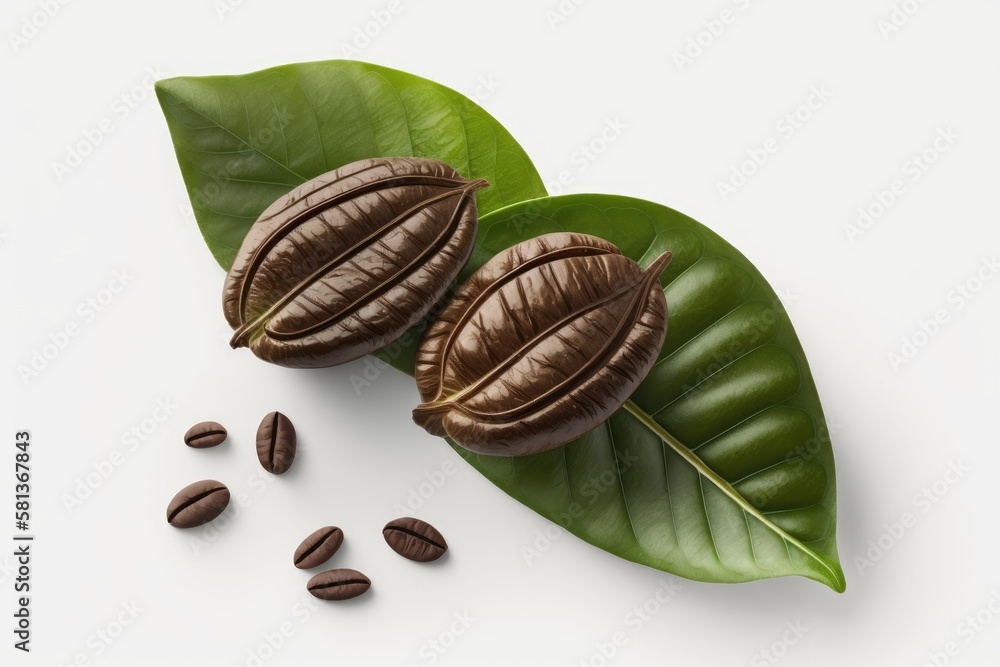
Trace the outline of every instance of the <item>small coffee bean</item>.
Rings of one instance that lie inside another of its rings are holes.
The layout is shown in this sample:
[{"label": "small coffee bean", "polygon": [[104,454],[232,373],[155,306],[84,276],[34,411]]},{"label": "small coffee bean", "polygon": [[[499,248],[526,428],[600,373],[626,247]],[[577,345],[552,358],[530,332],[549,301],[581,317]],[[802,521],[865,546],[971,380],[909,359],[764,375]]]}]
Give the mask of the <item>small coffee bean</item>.
[{"label": "small coffee bean", "polygon": [[280,412],[274,411],[264,417],[257,431],[256,444],[258,458],[263,468],[269,472],[278,475],[287,471],[291,466],[295,456],[296,448],[296,439],[295,430],[290,420]]},{"label": "small coffee bean", "polygon": [[447,550],[447,543],[439,531],[429,524],[421,520],[409,517],[403,517],[387,523],[383,530],[383,536],[391,548],[399,554],[409,559],[421,562],[428,562],[440,558]]},{"label": "small coffee bean", "polygon": [[211,521],[223,513],[230,501],[230,492],[226,486],[220,482],[213,480],[202,480],[188,485],[176,494],[169,504],[167,510],[167,522],[173,526],[180,528],[189,528],[201,525]]},{"label": "small coffee bean", "polygon": [[191,427],[184,436],[184,441],[187,446],[194,448],[208,448],[217,446],[227,439],[227,430],[219,423],[212,421],[205,421]]},{"label": "small coffee bean", "polygon": [[319,566],[332,557],[342,544],[344,539],[344,534],[338,527],[328,526],[317,530],[304,539],[294,553],[294,566],[300,569],[309,569]]},{"label": "small coffee bean", "polygon": [[366,592],[371,587],[371,581],[363,574],[355,570],[343,568],[330,570],[317,574],[308,581],[307,588],[312,595],[322,600],[343,600],[356,597]]}]

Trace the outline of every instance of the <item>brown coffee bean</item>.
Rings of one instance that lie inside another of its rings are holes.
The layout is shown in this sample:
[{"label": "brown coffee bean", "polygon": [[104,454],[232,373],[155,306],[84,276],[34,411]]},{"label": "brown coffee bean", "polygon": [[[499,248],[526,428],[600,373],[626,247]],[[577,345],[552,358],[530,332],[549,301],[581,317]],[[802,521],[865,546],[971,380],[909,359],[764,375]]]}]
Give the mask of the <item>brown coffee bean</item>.
[{"label": "brown coffee bean", "polygon": [[464,281],[422,336],[415,360],[415,378],[423,401],[413,412],[414,421],[433,435],[447,436],[466,449],[486,455],[520,456],[551,450],[592,431],[625,404],[655,364],[667,332],[667,304],[659,277],[671,260],[671,252],[664,252],[643,268],[606,240],[585,234],[560,232],[535,237],[498,253]]},{"label": "brown coffee bean", "polygon": [[338,527],[328,526],[317,530],[304,539],[295,551],[294,558],[294,566],[300,569],[309,569],[319,566],[332,557],[342,544],[344,539],[344,534]]},{"label": "brown coffee bean", "polygon": [[191,427],[184,436],[184,441],[187,446],[194,448],[208,448],[217,446],[227,439],[227,430],[219,423],[212,421],[205,421]]},{"label": "brown coffee bean", "polygon": [[363,574],[355,570],[343,568],[330,570],[317,574],[308,581],[307,588],[312,595],[322,600],[343,600],[356,597],[366,592],[371,587],[371,581]]},{"label": "brown coffee bean", "polygon": [[484,179],[469,181],[448,165],[426,157],[389,157],[356,161],[303,183],[270,205],[247,232],[225,280],[223,303],[226,319],[235,331],[231,347],[249,347],[258,358],[287,367],[311,368],[341,364],[385,347],[423,319],[445,295],[472,252],[477,226],[476,191],[489,185]]},{"label": "brown coffee bean", "polygon": [[190,528],[204,524],[214,519],[224,512],[230,501],[230,492],[226,486],[220,482],[213,480],[202,480],[188,485],[176,494],[167,507],[167,522],[173,526],[180,528]]},{"label": "brown coffee bean", "polygon": [[258,458],[263,468],[269,472],[277,475],[286,472],[292,464],[296,451],[296,437],[295,430],[290,420],[280,412],[274,411],[264,417],[257,431],[256,444]]},{"label": "brown coffee bean", "polygon": [[421,562],[428,562],[440,558],[447,550],[447,543],[439,531],[429,524],[421,520],[409,517],[404,517],[388,522],[383,530],[383,536],[391,548],[399,554],[409,559]]}]

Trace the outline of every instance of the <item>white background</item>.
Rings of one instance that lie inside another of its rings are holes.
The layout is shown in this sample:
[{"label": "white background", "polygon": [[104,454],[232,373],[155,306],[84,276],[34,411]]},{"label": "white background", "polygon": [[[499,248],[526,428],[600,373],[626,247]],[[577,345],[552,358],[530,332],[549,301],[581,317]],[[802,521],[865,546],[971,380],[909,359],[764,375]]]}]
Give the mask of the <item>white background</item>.
[{"label": "white background", "polygon": [[[33,648],[29,657],[11,649],[12,556],[1,550],[3,664],[137,664],[252,665],[263,648],[264,664],[619,665],[994,665],[1000,650],[1000,621],[987,606],[999,590],[997,513],[1000,283],[990,265],[1000,249],[997,209],[1000,49],[997,5],[969,0],[905,2],[914,15],[888,36],[878,26],[894,13],[890,0],[653,2],[589,0],[555,22],[558,0],[492,3],[401,0],[400,10],[356,57],[426,76],[477,98],[521,142],[549,184],[568,171],[568,183],[550,191],[621,193],[663,202],[708,224],[745,253],[781,293],[806,349],[834,435],[839,497],[839,546],[849,586],[842,596],[800,577],[729,586],[687,582],[616,558],[559,531],[549,545],[538,539],[552,525],[505,495],[409,420],[418,396],[410,378],[388,371],[358,395],[349,380],[365,363],[305,373],[271,367],[226,346],[230,333],[219,308],[223,275],[184,209],[187,199],[164,120],[144,77],[243,72],[289,62],[336,58],[387,0],[344,3],[186,0],[153,4],[106,0],[54,3],[46,20],[37,0],[4,4],[2,234],[0,241],[4,357],[0,369],[3,508],[12,501],[13,432],[27,428],[33,433]],[[303,535],[328,522],[343,527],[347,540],[334,565],[356,567],[374,579],[372,592],[350,603],[304,607],[306,574],[291,567],[291,553]],[[429,567],[405,561],[385,547],[379,529],[429,476],[447,479],[415,513],[438,526],[453,545],[449,557]],[[164,524],[164,508],[176,489],[201,477],[221,479],[247,502],[218,533],[176,531]],[[259,418],[274,408],[288,413],[300,433],[301,452],[290,474],[273,479],[260,472],[251,444]],[[231,440],[214,451],[192,451],[180,443],[185,429],[204,418],[227,425]],[[725,200],[717,186],[771,136],[780,149]],[[80,330],[37,375],[23,380],[18,370],[70,323]],[[859,236],[844,230],[898,178],[904,193]],[[112,128],[72,172],[57,176],[52,168],[107,118]],[[790,137],[776,123],[807,101],[814,86],[833,95]],[[674,59],[727,8],[734,20],[683,68]],[[950,128],[956,139],[916,181],[906,165]],[[118,465],[72,510],[64,501],[118,450]],[[592,162],[579,153],[615,118],[626,127]],[[101,296],[117,270],[132,278],[92,317],[81,303]],[[607,662],[599,650],[620,631],[626,641]],[[654,601],[663,581],[680,587],[666,605]],[[890,362],[908,340],[920,346],[904,364]],[[283,626],[292,631],[275,653],[265,641]],[[132,448],[123,437],[133,427],[152,432]],[[158,401],[175,405],[162,423],[153,422]],[[3,510],[3,540],[13,533],[11,510]],[[914,518],[903,531],[892,527],[906,512]],[[655,609],[639,624],[633,608]],[[528,563],[524,547],[543,549]],[[981,288],[968,300],[955,290]],[[939,310],[944,324],[926,326]],[[132,620],[122,605],[141,608]]]}]

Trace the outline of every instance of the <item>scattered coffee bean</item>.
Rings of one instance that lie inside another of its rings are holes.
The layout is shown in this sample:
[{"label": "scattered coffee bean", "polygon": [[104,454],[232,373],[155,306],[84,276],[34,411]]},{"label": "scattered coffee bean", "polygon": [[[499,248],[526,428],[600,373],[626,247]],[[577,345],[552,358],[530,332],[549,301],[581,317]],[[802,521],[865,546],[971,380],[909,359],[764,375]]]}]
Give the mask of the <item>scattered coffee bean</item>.
[{"label": "scattered coffee bean", "polygon": [[332,557],[342,544],[344,539],[344,534],[338,527],[328,526],[317,530],[304,539],[295,551],[294,558],[294,566],[300,569],[309,569],[319,566]]},{"label": "scattered coffee bean", "polygon": [[409,559],[421,562],[428,562],[440,558],[447,550],[447,543],[439,531],[429,524],[421,520],[409,517],[403,517],[387,523],[383,530],[383,536],[391,548],[399,554]]},{"label": "scattered coffee bean", "polygon": [[269,472],[278,475],[287,471],[291,466],[295,456],[296,448],[296,439],[295,430],[290,420],[280,412],[274,411],[264,417],[257,431],[256,444],[258,458],[263,468]]},{"label": "scattered coffee bean", "polygon": [[230,492],[226,486],[220,482],[213,480],[202,480],[188,485],[174,496],[167,508],[167,522],[173,526],[180,528],[190,528],[204,524],[218,517],[228,506],[230,499]]},{"label": "scattered coffee bean", "polygon": [[227,439],[227,430],[219,423],[212,421],[205,421],[191,427],[186,433],[184,437],[185,444],[193,448],[208,448],[217,446]]},{"label": "scattered coffee bean", "polygon": [[343,600],[356,597],[366,592],[371,587],[371,581],[363,574],[355,570],[343,568],[330,570],[317,574],[308,581],[307,588],[312,595],[322,600]]}]

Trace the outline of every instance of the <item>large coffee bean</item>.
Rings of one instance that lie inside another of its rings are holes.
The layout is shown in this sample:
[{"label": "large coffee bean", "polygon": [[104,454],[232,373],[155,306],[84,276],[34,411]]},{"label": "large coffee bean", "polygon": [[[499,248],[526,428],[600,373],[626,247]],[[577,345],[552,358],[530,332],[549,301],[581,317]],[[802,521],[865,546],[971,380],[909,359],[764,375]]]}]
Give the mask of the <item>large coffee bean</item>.
[{"label": "large coffee bean", "polygon": [[179,528],[190,528],[204,524],[218,517],[228,506],[230,499],[230,493],[227,487],[220,482],[213,480],[202,480],[189,485],[177,493],[171,501],[167,509],[167,523]]},{"label": "large coffee bean", "polygon": [[270,205],[248,231],[226,277],[223,299],[224,314],[234,330],[231,347],[248,347],[261,359],[288,367],[324,367],[343,363],[390,345],[423,319],[443,297],[472,252],[478,222],[475,191],[488,185],[485,180],[466,180],[454,168],[436,160],[414,157],[390,157],[355,161],[300,185]]},{"label": "large coffee bean", "polygon": [[317,530],[304,539],[294,553],[294,566],[300,569],[310,569],[318,566],[327,561],[342,545],[344,538],[343,532],[337,527],[327,526]]},{"label": "large coffee bean", "polygon": [[184,436],[184,441],[187,446],[194,448],[208,448],[217,446],[227,439],[227,430],[219,423],[212,421],[205,421],[191,427]]},{"label": "large coffee bean", "polygon": [[403,517],[387,523],[383,530],[383,536],[391,548],[399,554],[414,561],[425,562],[436,560],[442,556],[448,548],[445,540],[439,531],[429,524],[421,520],[409,517]]},{"label": "large coffee bean", "polygon": [[296,451],[296,437],[295,430],[290,420],[280,412],[274,411],[265,416],[258,429],[256,439],[256,446],[258,458],[263,468],[274,474],[281,474],[287,471],[292,464]]},{"label": "large coffee bean", "polygon": [[366,592],[371,587],[371,581],[363,574],[355,570],[343,568],[326,571],[318,574],[309,580],[307,588],[312,595],[322,600],[343,600],[356,597]]},{"label": "large coffee bean", "polygon": [[654,366],[665,338],[667,322],[666,298],[659,278],[672,258],[666,251],[643,268],[605,239],[578,233],[552,233],[529,239],[497,254],[462,283],[421,339],[415,362],[415,377],[423,402],[412,412],[415,421],[433,435],[448,436],[462,447],[481,454],[511,456],[534,454],[561,446],[598,427],[622,407]]}]

